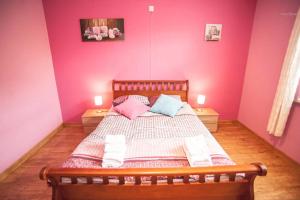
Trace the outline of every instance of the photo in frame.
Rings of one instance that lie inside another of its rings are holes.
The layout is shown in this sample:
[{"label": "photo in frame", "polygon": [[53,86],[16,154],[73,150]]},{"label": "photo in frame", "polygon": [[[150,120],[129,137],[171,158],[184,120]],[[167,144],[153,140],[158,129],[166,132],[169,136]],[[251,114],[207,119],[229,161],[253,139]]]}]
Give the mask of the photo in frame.
[{"label": "photo in frame", "polygon": [[80,19],[81,37],[83,42],[92,41],[96,42],[107,41],[111,41],[124,40],[124,19],[120,18],[94,18],[92,19]]},{"label": "photo in frame", "polygon": [[205,33],[205,40],[208,41],[219,41],[221,38],[222,24],[206,24]]}]

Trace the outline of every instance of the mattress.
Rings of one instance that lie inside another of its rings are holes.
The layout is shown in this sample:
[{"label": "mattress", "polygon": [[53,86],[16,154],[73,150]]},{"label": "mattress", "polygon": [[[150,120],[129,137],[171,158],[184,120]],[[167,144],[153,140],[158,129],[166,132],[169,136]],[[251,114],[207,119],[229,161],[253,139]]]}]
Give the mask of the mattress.
[{"label": "mattress", "polygon": [[[212,161],[212,165],[233,165],[234,163],[204,125],[195,114],[193,110],[189,104],[185,103],[183,107],[179,111],[174,118],[163,115],[149,112],[148,111],[134,120],[130,120],[123,116],[117,113],[111,108],[107,115],[99,124],[95,130],[80,143],[70,156],[63,164],[63,168],[101,168],[103,155],[104,139],[106,135],[123,135],[126,137],[127,149],[124,165],[121,168],[152,168],[175,167],[188,167],[189,165],[184,153],[182,146],[185,137],[189,137],[203,135],[207,143]],[[205,162],[202,166],[206,166]]]}]

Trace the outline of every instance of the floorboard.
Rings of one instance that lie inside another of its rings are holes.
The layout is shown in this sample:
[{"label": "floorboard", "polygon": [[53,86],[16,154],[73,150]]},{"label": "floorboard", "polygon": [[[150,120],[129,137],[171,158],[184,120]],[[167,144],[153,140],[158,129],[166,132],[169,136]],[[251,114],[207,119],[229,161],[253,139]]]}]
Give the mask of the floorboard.
[{"label": "floorboard", "polygon": [[[255,183],[255,199],[260,200],[300,200],[300,166],[278,151],[247,129],[238,123],[227,122],[221,124],[217,133],[213,134],[226,151],[237,164],[247,164],[253,162],[262,162],[268,166],[268,175],[265,177],[257,177]],[[38,174],[42,167],[47,165],[54,166],[58,166],[64,161],[77,145],[85,136],[81,127],[66,127],[55,136],[43,147],[39,151],[39,152],[26,162],[12,174],[0,183],[0,199],[19,200],[27,199],[34,200],[51,200],[51,190],[44,181],[39,181]]]}]

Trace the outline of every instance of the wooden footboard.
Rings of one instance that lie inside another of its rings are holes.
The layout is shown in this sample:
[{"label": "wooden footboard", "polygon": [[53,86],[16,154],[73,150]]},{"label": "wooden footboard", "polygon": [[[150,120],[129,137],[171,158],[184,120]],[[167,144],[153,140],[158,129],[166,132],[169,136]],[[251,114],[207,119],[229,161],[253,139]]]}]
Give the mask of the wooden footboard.
[{"label": "wooden footboard", "polygon": [[[219,166],[213,167],[189,168],[141,168],[119,169],[95,169],[61,168],[43,168],[40,173],[40,179],[47,180],[48,185],[52,187],[52,200],[94,200],[98,199],[109,200],[118,199],[123,200],[152,199],[158,199],[181,200],[185,199],[192,200],[200,199],[211,200],[219,200],[224,199],[228,200],[235,199],[250,200],[254,199],[254,180],[257,175],[261,176],[265,176],[267,172],[266,166],[260,163],[255,163],[248,165]],[[132,184],[126,183],[126,177],[134,177]],[[197,175],[197,181],[191,181],[190,175]],[[163,182],[159,181],[161,176],[165,176],[167,181]],[[149,178],[148,184],[143,182],[145,176]],[[182,182],[176,182],[175,178],[182,177]],[[114,177],[115,184],[110,183],[111,177]],[[70,179],[69,183],[62,181],[64,179]],[[96,178],[103,181],[99,182],[95,182]],[[207,179],[208,175],[211,179],[209,182]],[[223,177],[227,177],[227,180],[223,180]]]}]

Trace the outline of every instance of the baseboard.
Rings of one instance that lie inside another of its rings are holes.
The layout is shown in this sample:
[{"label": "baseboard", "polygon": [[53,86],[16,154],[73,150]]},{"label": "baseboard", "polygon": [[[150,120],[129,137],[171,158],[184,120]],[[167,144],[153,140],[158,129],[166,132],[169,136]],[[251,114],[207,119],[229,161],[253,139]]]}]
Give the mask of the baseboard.
[{"label": "baseboard", "polygon": [[64,123],[63,126],[66,127],[83,127],[82,123]]},{"label": "baseboard", "polygon": [[237,120],[218,120],[218,124],[232,124],[237,123]]},{"label": "baseboard", "polygon": [[62,123],[52,131],[43,139],[33,147],[26,153],[20,158],[16,161],[9,167],[4,171],[1,173],[0,174],[0,182],[4,180],[6,177],[12,173],[26,161],[30,158],[42,147],[57,133],[64,128],[63,123]]},{"label": "baseboard", "polygon": [[263,141],[272,148],[272,150],[276,151],[276,152],[282,156],[287,158],[292,162],[297,165],[300,166],[300,163],[297,162],[282,151],[279,149],[275,147],[271,144],[265,139],[258,134],[257,134],[252,130],[245,125],[241,122],[237,120],[236,119],[236,123],[246,129],[250,132],[254,134],[257,138]]}]

